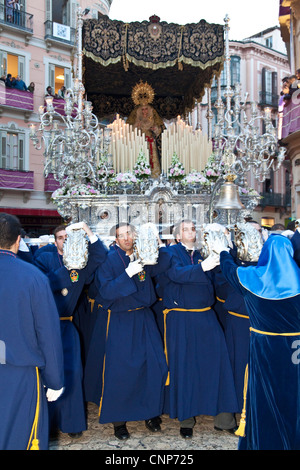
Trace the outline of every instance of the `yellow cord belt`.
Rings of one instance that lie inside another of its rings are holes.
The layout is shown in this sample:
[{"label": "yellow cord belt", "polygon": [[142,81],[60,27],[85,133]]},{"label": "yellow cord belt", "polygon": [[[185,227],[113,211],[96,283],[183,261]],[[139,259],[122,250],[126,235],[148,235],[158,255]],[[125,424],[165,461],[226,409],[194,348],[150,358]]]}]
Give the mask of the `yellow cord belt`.
[{"label": "yellow cord belt", "polygon": [[[164,351],[166,359],[167,365],[169,365],[168,362],[167,342],[166,337],[166,320],[167,314],[171,311],[193,312],[202,312],[206,311],[211,310],[211,307],[205,307],[207,308],[199,309],[189,309],[177,308],[167,309],[163,310],[164,318]],[[165,384],[166,386],[170,384],[170,372],[168,371],[167,379],[166,380]]]},{"label": "yellow cord belt", "polygon": [[37,401],[35,415],[33,424],[27,448],[28,451],[30,446],[30,451],[31,450],[39,450],[39,441],[37,438],[37,433],[39,416],[40,408],[40,388],[39,371],[37,367],[36,366],[37,387]]},{"label": "yellow cord belt", "polygon": [[[103,399],[104,385],[105,364],[106,359],[106,355],[104,355],[102,373],[102,388],[98,414],[99,416],[100,417],[102,406]],[[106,340],[107,340],[109,328],[111,314],[111,310],[108,309],[108,315],[106,331]]]},{"label": "yellow cord belt", "polygon": [[[243,400],[243,407],[240,420],[239,427],[235,433],[238,436],[245,437],[246,415],[246,399],[248,384],[248,363],[246,366],[244,379]],[[296,336],[300,335],[300,332],[290,333],[280,333],[268,332],[260,330],[250,327],[250,331],[263,335],[274,336]]]}]

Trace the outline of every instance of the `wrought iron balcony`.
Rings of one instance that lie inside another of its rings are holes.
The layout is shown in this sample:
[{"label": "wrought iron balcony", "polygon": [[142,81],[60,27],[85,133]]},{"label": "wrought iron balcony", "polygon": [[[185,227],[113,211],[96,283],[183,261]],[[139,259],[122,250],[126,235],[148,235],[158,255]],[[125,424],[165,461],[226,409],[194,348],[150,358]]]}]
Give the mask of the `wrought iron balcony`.
[{"label": "wrought iron balcony", "polygon": [[259,105],[262,106],[271,106],[276,108],[278,107],[278,103],[279,97],[277,94],[273,94],[272,92],[261,91],[260,94],[260,100]]},{"label": "wrought iron balcony", "polygon": [[51,42],[59,42],[63,43],[72,47],[75,45],[75,40],[76,32],[75,28],[71,28],[70,26],[61,24],[48,20],[45,23],[45,40],[48,48],[51,47]]},{"label": "wrought iron balcony", "polygon": [[283,208],[290,207],[291,203],[291,194],[289,193],[284,194],[280,193],[277,193],[263,192],[259,194],[263,197],[260,199],[259,204],[262,208],[264,208],[268,206],[278,208]]},{"label": "wrought iron balcony", "polygon": [[27,40],[29,33],[29,38],[33,33],[33,15],[26,12],[22,10],[18,11],[12,9],[12,15],[9,14],[10,12],[7,6],[2,4],[0,7],[0,24],[2,29],[17,29],[22,32],[26,33]]}]

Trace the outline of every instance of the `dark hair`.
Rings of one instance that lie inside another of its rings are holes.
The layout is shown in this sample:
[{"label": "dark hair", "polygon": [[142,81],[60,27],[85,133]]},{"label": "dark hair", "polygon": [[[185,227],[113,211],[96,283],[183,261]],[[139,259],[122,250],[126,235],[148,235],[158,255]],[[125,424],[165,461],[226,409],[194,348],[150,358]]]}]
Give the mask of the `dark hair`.
[{"label": "dark hair", "polygon": [[22,228],[19,219],[15,216],[10,214],[4,213],[0,213],[0,247],[3,249],[10,249],[15,242],[16,242],[18,237],[21,233]]},{"label": "dark hair", "polygon": [[271,231],[281,230],[285,230],[285,226],[283,224],[277,223],[278,224],[274,224],[271,228]]},{"label": "dark hair", "polygon": [[136,231],[135,227],[128,222],[121,222],[111,228],[110,231],[110,236],[115,236],[116,238],[116,233],[119,228],[122,227],[126,226],[128,227],[134,232]]},{"label": "dark hair", "polygon": [[180,230],[183,223],[195,223],[192,220],[188,219],[184,219],[179,222],[176,223],[173,228],[173,235],[176,241],[178,235],[180,235]]},{"label": "dark hair", "polygon": [[296,222],[297,221],[293,220],[288,223],[286,228],[289,230],[294,231],[295,231],[296,227]]},{"label": "dark hair", "polygon": [[66,230],[66,226],[64,225],[60,225],[56,227],[53,232],[55,240],[56,240],[56,234],[61,231],[64,230]]}]

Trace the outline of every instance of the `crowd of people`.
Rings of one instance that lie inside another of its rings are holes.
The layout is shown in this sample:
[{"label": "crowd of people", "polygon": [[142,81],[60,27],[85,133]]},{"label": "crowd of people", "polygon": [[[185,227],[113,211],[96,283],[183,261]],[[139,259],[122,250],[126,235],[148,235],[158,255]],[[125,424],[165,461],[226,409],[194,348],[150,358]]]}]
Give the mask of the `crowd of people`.
[{"label": "crowd of people", "polygon": [[16,89],[33,93],[34,91],[35,86],[34,82],[31,82],[29,86],[27,87],[25,83],[22,79],[20,75],[15,76],[14,78],[9,72],[5,77],[5,75],[0,78],[0,80],[4,82],[5,86],[6,87],[12,89]]},{"label": "crowd of people", "polygon": [[[238,448],[253,450],[298,450],[300,446],[300,431],[297,414],[300,399],[298,347],[300,332],[300,232],[296,225],[288,231],[274,230],[264,237],[259,258],[251,263],[239,259],[237,248],[227,228],[216,224],[211,224],[219,233],[213,248],[205,259],[197,247],[196,223],[184,219],[174,226],[172,243],[163,244],[155,225],[152,229],[157,242],[157,259],[140,260],[135,251],[136,228],[125,222],[112,227],[113,242],[108,248],[85,222],[57,227],[54,232],[54,241],[32,252],[21,237],[22,229],[16,217],[0,213],[0,221],[1,323],[0,342],[5,345],[5,358],[0,357],[0,413],[3,421],[0,430],[0,449],[48,448],[48,437],[60,431],[78,438],[87,429],[86,402],[93,402],[99,406],[99,423],[112,423],[114,434],[120,441],[130,438],[126,422],[143,420],[148,431],[159,434],[162,413],[179,422],[179,435],[184,439],[192,438],[197,415],[214,416],[214,427],[217,431],[235,433],[239,436]],[[64,263],[64,247],[70,230],[81,228],[88,240],[88,260],[85,268],[68,270]],[[260,225],[251,220],[251,225],[263,234]]]}]

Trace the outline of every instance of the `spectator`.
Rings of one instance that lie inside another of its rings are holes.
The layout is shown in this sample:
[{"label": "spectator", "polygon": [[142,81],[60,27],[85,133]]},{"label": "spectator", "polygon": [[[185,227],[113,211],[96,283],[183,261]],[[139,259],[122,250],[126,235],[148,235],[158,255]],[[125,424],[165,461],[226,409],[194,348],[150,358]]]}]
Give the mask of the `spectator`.
[{"label": "spectator", "polygon": [[24,81],[23,81],[19,75],[18,75],[14,83],[14,87],[19,90],[27,91],[27,87]]},{"label": "spectator", "polygon": [[6,17],[8,22],[12,23],[13,15],[13,5],[14,1],[12,0],[6,0]]},{"label": "spectator", "polygon": [[19,4],[19,0],[14,0],[13,3],[13,16],[14,24],[19,25],[20,23],[20,11],[21,5]]},{"label": "spectator", "polygon": [[46,88],[46,92],[45,97],[50,96],[55,97],[54,92],[53,94],[53,90],[51,86],[49,86]]},{"label": "spectator", "polygon": [[35,86],[34,82],[31,82],[27,89],[29,92],[33,93],[35,88]]},{"label": "spectator", "polygon": [[66,92],[65,86],[63,86],[58,90],[57,97],[63,99],[64,99],[65,95],[65,90]]},{"label": "spectator", "polygon": [[10,88],[13,86],[12,83],[12,78],[11,74],[7,74],[7,76],[5,80],[5,85]]}]

